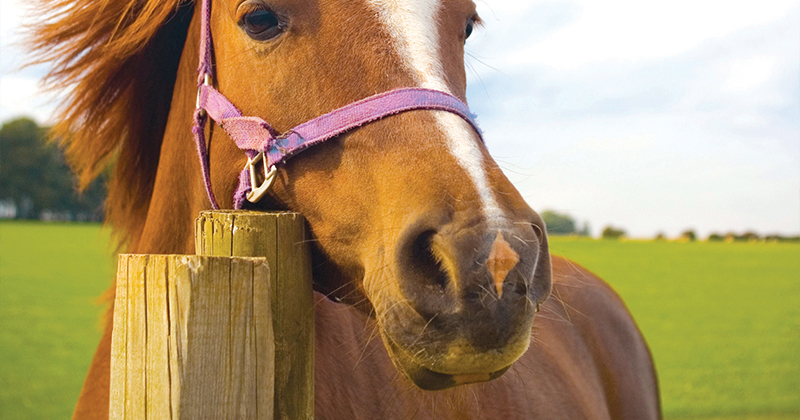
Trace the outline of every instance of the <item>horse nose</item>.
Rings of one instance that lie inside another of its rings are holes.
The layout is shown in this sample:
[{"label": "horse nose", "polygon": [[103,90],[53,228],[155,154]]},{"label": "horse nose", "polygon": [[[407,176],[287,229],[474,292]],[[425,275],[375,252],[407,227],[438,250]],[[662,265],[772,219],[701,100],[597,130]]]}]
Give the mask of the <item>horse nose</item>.
[{"label": "horse nose", "polygon": [[[535,273],[542,256],[543,230],[533,221],[518,221],[504,220],[491,223],[480,218],[466,221],[454,220],[434,226],[422,221],[411,225],[400,238],[397,263],[400,289],[414,310],[427,319],[449,315],[461,316],[474,319],[479,316],[492,318],[499,316],[497,312],[515,312],[531,305],[533,310],[549,293],[549,275],[538,279]],[[546,263],[549,268],[549,254]]]},{"label": "horse nose", "polygon": [[493,279],[495,288],[498,294],[498,298],[502,298],[505,279],[511,270],[516,266],[519,261],[519,255],[504,238],[501,231],[498,229],[498,233],[493,244],[488,258],[486,262],[486,266]]}]

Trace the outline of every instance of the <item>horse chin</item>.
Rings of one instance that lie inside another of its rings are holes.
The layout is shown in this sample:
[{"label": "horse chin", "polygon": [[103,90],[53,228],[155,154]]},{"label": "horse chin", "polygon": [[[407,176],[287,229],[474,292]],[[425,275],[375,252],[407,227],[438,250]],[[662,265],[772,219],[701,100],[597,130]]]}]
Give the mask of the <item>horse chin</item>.
[{"label": "horse chin", "polygon": [[458,372],[449,373],[439,372],[430,367],[425,366],[419,361],[412,357],[404,350],[381,329],[381,335],[390,357],[395,367],[417,386],[421,389],[429,391],[441,390],[467,384],[490,381],[498,378],[508,371],[512,365],[527,349],[529,340],[519,346],[514,346],[524,348],[521,352],[517,351],[510,363],[497,369],[487,366],[483,369],[479,368],[473,371],[468,369]]}]

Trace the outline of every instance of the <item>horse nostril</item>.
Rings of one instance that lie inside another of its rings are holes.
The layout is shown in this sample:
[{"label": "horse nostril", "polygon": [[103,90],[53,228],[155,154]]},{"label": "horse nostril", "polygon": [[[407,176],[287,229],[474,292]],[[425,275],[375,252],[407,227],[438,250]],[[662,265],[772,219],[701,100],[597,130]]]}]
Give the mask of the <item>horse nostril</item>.
[{"label": "horse nostril", "polygon": [[531,222],[531,226],[534,232],[534,233],[539,240],[543,240],[545,236],[543,228],[538,225],[540,224],[532,223]]},{"label": "horse nostril", "polygon": [[448,283],[448,274],[437,257],[432,248],[434,236],[436,232],[432,230],[428,230],[419,235],[414,241],[412,246],[411,255],[412,259],[411,264],[423,278],[427,279],[430,283],[445,289]]}]

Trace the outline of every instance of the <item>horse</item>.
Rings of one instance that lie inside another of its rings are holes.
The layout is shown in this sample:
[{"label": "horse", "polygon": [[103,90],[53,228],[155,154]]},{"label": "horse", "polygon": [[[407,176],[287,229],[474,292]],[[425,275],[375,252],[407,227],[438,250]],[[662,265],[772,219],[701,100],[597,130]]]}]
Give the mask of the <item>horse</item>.
[{"label": "horse", "polygon": [[[489,153],[470,117],[450,111],[416,107],[355,126],[270,167],[273,182],[262,198],[244,206],[254,210],[292,210],[304,214],[311,232],[316,324],[315,359],[315,415],[317,419],[434,419],[509,418],[554,419],[657,419],[661,417],[657,380],[649,349],[623,302],[606,283],[575,263],[550,255],[545,224],[507,179]],[[200,84],[216,90],[245,115],[254,116],[273,142],[303,123],[362,100],[399,89],[421,89],[466,103],[464,43],[480,21],[472,0],[209,0],[209,12],[189,0],[38,0],[43,16],[31,27],[35,62],[52,64],[44,83],[67,92],[54,130],[83,188],[101,173],[109,174],[106,218],[121,249],[133,253],[194,253],[193,220],[202,209],[234,207],[242,167],[253,166],[253,156],[243,153],[225,125],[212,121],[198,127],[197,119],[207,117],[199,105],[197,68],[204,66],[203,43],[212,61]],[[74,412],[75,419],[108,418],[112,289],[105,327]],[[204,23],[214,38],[203,38]]]}]

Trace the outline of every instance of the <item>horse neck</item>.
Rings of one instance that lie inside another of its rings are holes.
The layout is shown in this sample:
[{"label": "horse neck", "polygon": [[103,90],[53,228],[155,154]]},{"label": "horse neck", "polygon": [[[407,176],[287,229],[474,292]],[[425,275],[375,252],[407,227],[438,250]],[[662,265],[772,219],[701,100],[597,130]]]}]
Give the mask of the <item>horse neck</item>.
[{"label": "horse neck", "polygon": [[193,113],[196,92],[197,38],[199,31],[199,19],[193,19],[179,65],[170,108],[170,112],[163,138],[155,182],[145,224],[139,236],[131,246],[128,252],[147,253],[194,253],[193,228],[194,220],[198,213],[209,206],[201,181],[201,172],[191,131]]}]

